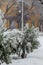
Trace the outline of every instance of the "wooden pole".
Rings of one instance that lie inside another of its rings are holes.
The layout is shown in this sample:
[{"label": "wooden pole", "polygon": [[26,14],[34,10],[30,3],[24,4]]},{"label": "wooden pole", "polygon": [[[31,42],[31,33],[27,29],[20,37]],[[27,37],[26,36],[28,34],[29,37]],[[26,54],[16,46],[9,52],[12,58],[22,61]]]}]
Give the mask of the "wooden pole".
[{"label": "wooden pole", "polygon": [[22,33],[23,31],[23,0],[22,1],[22,19],[21,17],[22,21]]}]

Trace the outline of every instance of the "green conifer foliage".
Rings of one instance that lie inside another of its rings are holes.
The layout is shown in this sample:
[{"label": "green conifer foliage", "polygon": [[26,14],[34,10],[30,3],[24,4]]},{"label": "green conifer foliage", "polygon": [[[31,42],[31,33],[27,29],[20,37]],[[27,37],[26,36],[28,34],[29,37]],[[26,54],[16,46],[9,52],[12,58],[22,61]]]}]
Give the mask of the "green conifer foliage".
[{"label": "green conifer foliage", "polygon": [[[22,37],[22,41],[20,42],[18,42],[18,46],[17,51],[20,47],[20,51],[18,51],[19,55],[23,58],[27,57],[26,56],[26,52],[29,53],[29,52],[33,52],[33,50],[38,48],[39,44],[37,37],[38,37],[36,29],[35,30],[34,26],[30,27],[32,28],[26,27],[24,29],[23,35],[24,34]],[[22,54],[21,51],[21,49],[22,50]],[[20,54],[21,53],[21,56]]]}]

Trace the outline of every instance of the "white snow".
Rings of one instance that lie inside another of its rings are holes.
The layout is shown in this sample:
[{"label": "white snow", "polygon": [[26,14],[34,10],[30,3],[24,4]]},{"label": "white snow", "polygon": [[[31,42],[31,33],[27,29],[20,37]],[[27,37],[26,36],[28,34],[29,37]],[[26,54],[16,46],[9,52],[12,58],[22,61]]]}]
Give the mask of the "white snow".
[{"label": "white snow", "polygon": [[[8,65],[43,65],[43,36],[39,36],[38,40],[39,40],[41,46],[37,49],[35,49],[32,53],[28,54],[27,58],[23,59],[19,59],[15,60],[15,59],[11,61],[13,62]],[[0,65],[7,65],[4,63],[2,64]]]},{"label": "white snow", "polygon": [[17,29],[13,29],[12,31],[11,29],[6,31],[5,30],[4,35],[11,34],[16,34],[17,33],[22,34],[22,32]]}]

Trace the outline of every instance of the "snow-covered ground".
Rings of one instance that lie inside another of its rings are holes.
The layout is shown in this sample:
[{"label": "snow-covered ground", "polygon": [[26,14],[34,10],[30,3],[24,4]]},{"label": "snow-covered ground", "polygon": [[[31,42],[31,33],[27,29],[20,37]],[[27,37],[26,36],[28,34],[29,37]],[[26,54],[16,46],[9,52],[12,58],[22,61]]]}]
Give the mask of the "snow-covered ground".
[{"label": "snow-covered ground", "polygon": [[[41,45],[38,49],[34,50],[34,52],[33,52],[29,54],[28,54],[27,58],[23,59],[12,60],[12,63],[8,65],[43,65],[43,36],[39,36],[39,38],[38,39]],[[2,65],[6,65],[4,62]]]}]

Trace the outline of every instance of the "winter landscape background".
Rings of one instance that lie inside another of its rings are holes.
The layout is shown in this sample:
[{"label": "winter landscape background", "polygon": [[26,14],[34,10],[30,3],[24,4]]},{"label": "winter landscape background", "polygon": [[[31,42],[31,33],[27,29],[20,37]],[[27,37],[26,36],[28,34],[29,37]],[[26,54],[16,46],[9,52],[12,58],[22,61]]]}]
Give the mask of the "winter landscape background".
[{"label": "winter landscape background", "polygon": [[[37,13],[39,13],[42,19],[42,23],[40,23],[41,31],[39,31],[39,27],[34,27],[33,20],[32,20],[32,24],[31,27],[29,27],[28,23],[25,23],[24,27],[23,27],[23,31],[19,29],[11,29],[9,28],[8,29],[6,28],[4,29],[4,24],[6,22],[7,19],[9,19],[9,22],[12,22],[12,20],[13,20],[14,23],[14,20],[10,18],[10,19],[8,18],[6,19],[5,14],[2,12],[2,10],[0,9],[0,21],[2,21],[0,22],[0,65],[43,65],[43,32],[40,32],[43,31],[43,24],[42,24],[43,23],[43,0],[23,0],[25,3],[28,4],[29,6],[35,6],[33,7],[34,10],[32,10],[32,12],[29,12],[29,14],[27,13],[28,11],[25,11],[24,15],[22,14],[22,16],[24,16],[24,18],[25,18],[26,15],[28,19],[28,15],[31,16],[32,13],[33,15]],[[24,24],[23,22],[24,22],[26,19],[24,19],[24,21],[22,20],[23,18],[21,19],[21,17],[20,16],[21,16],[21,7],[20,7],[20,10],[17,10],[19,12],[17,16],[18,16],[17,19],[18,19],[18,22],[22,21],[22,23],[19,23],[22,24],[23,23]],[[21,1],[21,0],[16,0],[16,1]],[[36,15],[36,19],[37,19],[37,15]],[[11,0],[9,0],[9,3]],[[19,20],[19,17],[20,17],[20,20]],[[19,8],[20,5],[18,7]],[[29,19],[30,20],[31,18]],[[20,27],[17,27],[20,28]],[[8,8],[9,9],[9,7]],[[34,8],[35,7],[35,9]],[[20,16],[19,15],[20,14]],[[11,62],[10,61],[11,60]],[[16,2],[15,2],[16,3]],[[7,10],[6,10],[7,11]],[[23,12],[22,12],[23,13]],[[41,22],[41,21],[40,22]],[[13,24],[12,24],[13,25]],[[41,26],[42,25],[42,26]],[[38,46],[39,45],[39,46]],[[11,58],[10,58],[11,57]],[[8,61],[8,62],[7,62]]]}]

